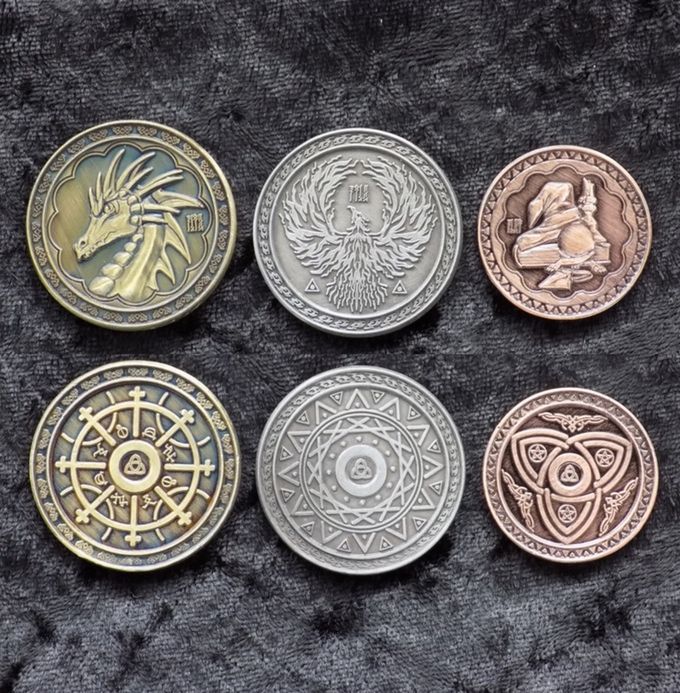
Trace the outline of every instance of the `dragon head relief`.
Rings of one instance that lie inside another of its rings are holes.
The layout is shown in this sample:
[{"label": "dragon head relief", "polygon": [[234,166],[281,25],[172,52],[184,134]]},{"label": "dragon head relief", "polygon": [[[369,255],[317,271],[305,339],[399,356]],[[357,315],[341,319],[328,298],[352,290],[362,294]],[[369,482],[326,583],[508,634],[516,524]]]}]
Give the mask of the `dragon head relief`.
[{"label": "dragon head relief", "polygon": [[[387,281],[402,277],[419,262],[428,244],[437,221],[436,205],[431,195],[404,165],[382,157],[358,160],[336,156],[307,169],[283,198],[279,217],[291,249],[301,263],[311,274],[328,279],[325,289],[326,297],[335,307],[357,313],[378,309],[387,299],[389,287]],[[356,206],[348,204],[349,224],[345,229],[336,227],[337,192],[347,185],[349,177],[363,175],[382,197],[381,215],[382,223],[377,224]]]},{"label": "dragon head relief", "polygon": [[88,189],[90,216],[87,228],[73,245],[77,261],[84,262],[114,242],[128,239],[121,250],[113,256],[113,261],[103,265],[88,287],[91,292],[100,297],[119,297],[133,303],[143,302],[159,290],[157,274],[164,274],[174,285],[177,281],[176,271],[168,251],[172,248],[188,264],[192,259],[184,233],[178,224],[177,217],[184,208],[199,208],[203,206],[199,199],[180,193],[163,189],[185,179],[182,171],[175,168],[151,177],[154,167],[147,165],[156,153],[148,152],[137,157],[119,173],[119,168],[126,151],[123,147],[114,156],[104,176],[99,171],[94,187]]}]

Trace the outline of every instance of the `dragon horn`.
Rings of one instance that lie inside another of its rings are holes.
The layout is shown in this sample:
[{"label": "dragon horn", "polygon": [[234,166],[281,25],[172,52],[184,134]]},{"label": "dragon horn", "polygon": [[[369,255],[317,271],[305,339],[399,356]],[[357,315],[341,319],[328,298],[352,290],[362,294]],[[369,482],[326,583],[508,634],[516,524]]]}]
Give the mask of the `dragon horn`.
[{"label": "dragon horn", "polygon": [[126,181],[126,185],[128,190],[133,190],[134,186],[142,179],[147,175],[153,171],[153,167],[148,167],[135,173]]},{"label": "dragon horn", "polygon": [[144,213],[149,212],[166,212],[172,214],[176,214],[180,211],[176,208],[168,205],[153,203],[144,203],[143,207]]},{"label": "dragon horn", "polygon": [[155,152],[149,152],[137,158],[121,173],[116,182],[116,189],[119,190],[128,183],[128,179],[132,176],[136,174],[139,167],[155,155]]},{"label": "dragon horn", "polygon": [[92,213],[97,213],[97,207],[95,197],[92,188],[88,188],[88,196],[91,209]]},{"label": "dragon horn", "polygon": [[183,180],[183,176],[181,171],[177,169],[172,170],[164,173],[137,189],[135,193],[140,199],[157,189],[167,185],[171,183]]},{"label": "dragon horn", "polygon": [[114,177],[121,159],[125,152],[125,148],[121,148],[115,155],[105,175],[103,187],[104,194],[107,198],[112,196],[115,191],[112,185]]},{"label": "dragon horn", "polygon": [[146,215],[146,214],[141,216],[140,220],[144,223],[159,224],[159,225],[164,223],[163,217],[156,215],[150,214]]},{"label": "dragon horn", "polygon": [[95,194],[97,201],[100,202],[103,200],[102,183],[102,179],[101,172],[98,172],[96,181]]}]

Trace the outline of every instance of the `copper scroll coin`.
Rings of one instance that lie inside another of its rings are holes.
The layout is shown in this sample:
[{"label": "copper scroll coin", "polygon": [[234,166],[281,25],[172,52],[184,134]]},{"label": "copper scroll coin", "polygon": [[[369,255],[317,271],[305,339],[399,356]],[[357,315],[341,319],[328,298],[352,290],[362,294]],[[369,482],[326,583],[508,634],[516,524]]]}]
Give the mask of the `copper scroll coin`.
[{"label": "copper scroll coin", "polygon": [[505,534],[521,548],[539,557],[558,562],[581,562],[600,558],[616,551],[626,544],[642,529],[652,510],[658,487],[658,470],[654,450],[648,435],[638,420],[624,407],[609,397],[584,389],[557,389],[538,393],[515,406],[502,420],[494,432],[486,450],[483,473],[484,490],[492,515]]},{"label": "copper scroll coin", "polygon": [[617,302],[630,290],[642,271],[650,249],[652,231],[649,210],[640,189],[627,171],[613,160],[593,150],[570,146],[553,146],[533,151],[515,160],[498,175],[485,195],[479,214],[478,239],[483,264],[490,279],[506,298],[525,311],[544,318],[565,320],[583,318],[602,312]]}]

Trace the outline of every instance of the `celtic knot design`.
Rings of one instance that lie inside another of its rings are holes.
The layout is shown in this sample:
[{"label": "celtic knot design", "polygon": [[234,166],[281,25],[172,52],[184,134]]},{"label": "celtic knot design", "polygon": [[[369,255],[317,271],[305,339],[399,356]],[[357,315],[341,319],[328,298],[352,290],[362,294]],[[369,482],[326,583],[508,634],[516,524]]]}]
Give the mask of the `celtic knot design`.
[{"label": "celtic knot design", "polygon": [[[497,427],[488,445],[484,463],[484,489],[491,512],[501,528],[512,541],[533,554],[557,561],[584,561],[600,557],[616,550],[629,541],[643,526],[652,510],[658,483],[657,465],[652,445],[645,431],[631,413],[610,398],[588,390],[562,389],[538,394],[522,403],[508,413]],[[563,430],[566,415],[584,417],[591,423],[578,427],[576,433]],[[553,422],[554,429],[535,425],[536,418]],[[546,448],[548,455],[535,454],[539,446]]]}]

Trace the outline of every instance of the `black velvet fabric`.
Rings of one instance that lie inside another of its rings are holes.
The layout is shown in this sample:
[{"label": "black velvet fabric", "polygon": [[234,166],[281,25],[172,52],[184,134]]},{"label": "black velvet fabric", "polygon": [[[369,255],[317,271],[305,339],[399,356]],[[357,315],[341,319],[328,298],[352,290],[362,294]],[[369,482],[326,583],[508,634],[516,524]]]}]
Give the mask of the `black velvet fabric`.
[{"label": "black velvet fabric", "polygon": [[[0,0],[0,691],[675,691],[680,690],[680,569],[677,565],[680,509],[680,358],[677,228],[680,160],[678,126],[680,9],[675,1],[447,1],[189,0]],[[44,407],[70,379],[104,362],[136,357],[160,360],[187,370],[217,392],[235,421],[243,452],[242,486],[234,513],[210,546],[182,564],[152,575],[125,575],[99,569],[71,555],[48,532],[34,506],[28,479],[29,442]],[[234,186],[240,229],[235,258],[224,280],[208,303],[174,326],[137,334],[112,333],[74,318],[51,299],[34,274],[25,246],[24,215],[33,180],[53,149],[83,128],[119,117],[162,121],[191,135],[213,154]],[[357,363],[392,367],[422,382],[445,403],[459,426],[467,454],[467,484],[460,512],[447,535],[423,559],[393,574],[359,579],[330,574],[298,558],[280,542],[259,508],[254,477],[256,448],[265,420],[282,397],[303,379],[328,368]],[[260,187],[281,156],[312,135],[344,126],[372,126],[404,136],[428,152],[448,174],[462,205],[465,247],[453,283],[430,314],[392,336],[356,341],[325,335],[292,318],[268,291],[256,265],[251,240],[252,217]],[[580,567],[557,566],[529,557],[502,536],[485,508],[480,460],[497,420],[517,401],[543,388],[571,385],[589,387],[615,397],[639,416],[657,447],[661,477],[659,498],[650,522],[633,543],[613,557]],[[503,165],[532,148],[559,143],[586,145],[614,157],[634,175],[648,199],[655,228],[651,258],[638,284],[618,306],[591,320],[560,324],[526,316],[501,297],[485,278],[476,247],[476,218],[483,192]]]}]

